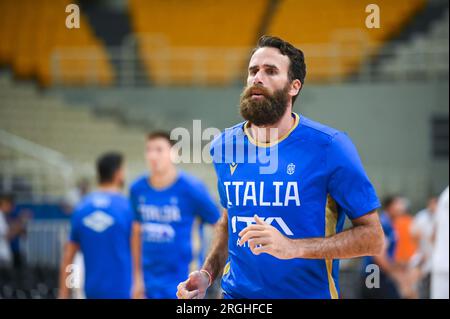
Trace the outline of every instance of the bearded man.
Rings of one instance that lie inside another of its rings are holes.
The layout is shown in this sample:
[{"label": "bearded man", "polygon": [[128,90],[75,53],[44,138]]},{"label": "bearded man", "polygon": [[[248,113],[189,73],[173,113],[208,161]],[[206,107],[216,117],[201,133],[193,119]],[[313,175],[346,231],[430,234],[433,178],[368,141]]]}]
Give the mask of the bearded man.
[{"label": "bearded man", "polygon": [[[190,274],[188,279],[178,285],[177,297],[182,298],[204,298],[207,289],[215,279],[222,275],[223,298],[249,298],[253,299],[270,298],[339,298],[338,270],[339,259],[381,254],[383,248],[384,237],[377,212],[380,204],[375,191],[364,170],[356,149],[346,134],[293,112],[293,105],[304,84],[306,69],[303,52],[278,37],[262,36],[251,55],[248,69],[247,84],[240,98],[240,113],[246,121],[228,129],[215,139],[211,145],[211,152],[218,180],[218,189],[223,210],[222,217],[216,226],[215,239],[211,250],[202,268]],[[352,221],[353,227],[343,231],[345,215]]]}]

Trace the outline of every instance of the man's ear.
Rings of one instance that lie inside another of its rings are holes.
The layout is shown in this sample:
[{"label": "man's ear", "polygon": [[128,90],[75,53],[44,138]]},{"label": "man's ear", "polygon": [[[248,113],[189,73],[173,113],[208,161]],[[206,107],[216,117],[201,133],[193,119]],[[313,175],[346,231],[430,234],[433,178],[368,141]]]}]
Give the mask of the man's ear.
[{"label": "man's ear", "polygon": [[302,83],[297,79],[296,79],[292,81],[291,86],[290,92],[289,92],[291,96],[296,96],[299,92],[302,86]]},{"label": "man's ear", "polygon": [[170,156],[172,163],[177,164],[179,164],[181,159],[179,152],[179,146],[173,145],[175,146],[171,146],[170,152]]}]

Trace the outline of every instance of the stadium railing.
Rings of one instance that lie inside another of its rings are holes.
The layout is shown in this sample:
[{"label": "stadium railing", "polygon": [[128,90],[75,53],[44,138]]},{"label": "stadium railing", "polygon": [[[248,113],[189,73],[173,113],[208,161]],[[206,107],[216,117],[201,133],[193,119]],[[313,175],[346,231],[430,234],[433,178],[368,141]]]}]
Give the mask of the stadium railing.
[{"label": "stadium railing", "polygon": [[[242,64],[243,56],[248,57],[252,48],[248,47],[209,48],[173,47],[167,46],[161,34],[132,36],[121,46],[108,49],[111,61],[117,66],[118,73],[114,85],[128,87],[148,85],[165,86],[175,85],[194,86],[229,85],[242,84],[246,74],[246,63]],[[401,63],[388,63],[384,69],[379,67],[380,61],[388,61],[397,54],[398,48],[387,46],[374,50],[373,42],[368,41],[364,34],[358,30],[338,30],[334,36],[334,41],[321,44],[302,43],[297,45],[305,52],[307,68],[314,69],[314,73],[307,76],[307,81],[318,83],[339,83],[347,81],[372,82],[391,80],[405,80],[419,78],[426,80],[448,76],[449,67],[448,58],[448,38],[444,38],[440,41],[436,40],[432,46],[422,46],[419,50],[403,50]],[[52,71],[55,85],[61,85],[72,75],[64,73],[62,65],[83,61],[94,64],[98,57],[87,50],[81,49],[56,50],[52,56]],[[101,83],[100,76],[94,67],[89,77],[91,84]],[[150,66],[141,65],[148,60],[152,61]],[[142,54],[149,54],[149,59],[142,59]],[[366,56],[362,63],[358,62],[361,56]],[[142,48],[152,47],[151,51],[146,49],[142,53]]]},{"label": "stadium railing", "polygon": [[[6,131],[0,129],[0,138],[1,152],[0,157],[1,161],[0,172],[2,185],[2,189],[9,189],[12,185],[5,185],[12,183],[17,176],[17,172],[21,172],[26,175],[26,179],[32,189],[29,194],[22,194],[19,190],[17,193],[20,201],[21,196],[32,196],[31,201],[35,202],[39,202],[41,197],[47,196],[48,193],[59,194],[58,189],[63,191],[71,187],[74,179],[74,167],[64,155],[56,151],[35,143]],[[58,181],[53,189],[49,189],[48,176],[54,176]],[[24,192],[28,192],[25,188]]]},{"label": "stadium railing", "polygon": [[68,238],[69,229],[70,225],[68,220],[31,220],[27,226],[27,235],[23,243],[25,256],[28,266],[42,266],[56,268],[59,266],[62,255],[62,249]]}]

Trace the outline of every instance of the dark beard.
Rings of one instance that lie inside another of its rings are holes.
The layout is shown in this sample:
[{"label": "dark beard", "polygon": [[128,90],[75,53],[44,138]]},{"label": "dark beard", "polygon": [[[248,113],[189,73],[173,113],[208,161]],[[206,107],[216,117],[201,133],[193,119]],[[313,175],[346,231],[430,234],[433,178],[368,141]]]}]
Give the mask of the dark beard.
[{"label": "dark beard", "polygon": [[[240,101],[240,115],[251,123],[257,126],[262,126],[273,125],[279,121],[287,110],[289,85],[288,83],[283,89],[276,90],[273,94],[269,93],[265,87],[257,85],[248,87],[247,86],[241,94]],[[254,100],[251,97],[253,89],[257,89],[264,97],[260,99]]]}]

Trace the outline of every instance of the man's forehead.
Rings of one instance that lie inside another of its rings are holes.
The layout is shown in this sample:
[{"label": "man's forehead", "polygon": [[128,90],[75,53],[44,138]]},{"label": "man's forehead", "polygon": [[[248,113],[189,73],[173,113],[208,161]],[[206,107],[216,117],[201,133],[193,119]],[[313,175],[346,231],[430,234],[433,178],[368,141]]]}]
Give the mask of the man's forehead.
[{"label": "man's forehead", "polygon": [[160,145],[165,144],[170,145],[170,143],[166,138],[160,137],[155,137],[147,140],[147,145],[151,145],[149,144],[156,145]]},{"label": "man's forehead", "polygon": [[285,55],[281,54],[281,52],[276,48],[268,47],[264,47],[256,50],[252,56],[249,63],[249,68],[257,66],[260,67],[264,65],[273,65],[280,69],[283,68],[287,68],[289,64],[289,57]]}]

